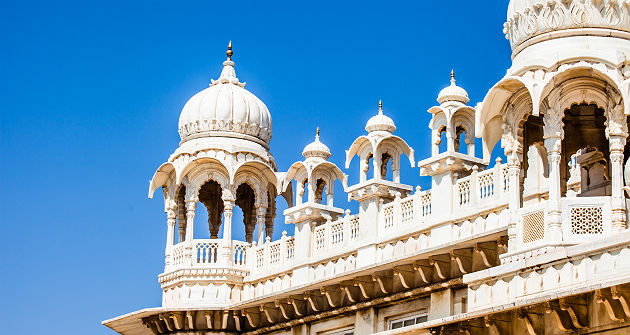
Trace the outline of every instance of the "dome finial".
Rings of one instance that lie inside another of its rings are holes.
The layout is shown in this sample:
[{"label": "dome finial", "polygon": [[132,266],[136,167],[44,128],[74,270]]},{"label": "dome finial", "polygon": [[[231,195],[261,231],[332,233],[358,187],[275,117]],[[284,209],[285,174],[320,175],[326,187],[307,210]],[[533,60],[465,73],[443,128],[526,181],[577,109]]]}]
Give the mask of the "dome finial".
[{"label": "dome finial", "polygon": [[379,103],[379,114],[383,114],[382,104],[382,100],[380,98]]},{"label": "dome finial", "polygon": [[320,140],[320,129],[318,126],[316,129],[316,136],[314,141],[306,146],[301,154],[307,159],[312,158],[322,158],[326,160],[331,156],[330,149],[324,144]]},{"label": "dome finial", "polygon": [[230,39],[228,46],[228,49],[226,53],[227,55],[227,60],[230,61],[231,61],[231,58],[233,54],[232,48],[232,44]]},{"label": "dome finial", "polygon": [[455,83],[454,70],[451,70],[451,84],[454,85],[455,85]]}]

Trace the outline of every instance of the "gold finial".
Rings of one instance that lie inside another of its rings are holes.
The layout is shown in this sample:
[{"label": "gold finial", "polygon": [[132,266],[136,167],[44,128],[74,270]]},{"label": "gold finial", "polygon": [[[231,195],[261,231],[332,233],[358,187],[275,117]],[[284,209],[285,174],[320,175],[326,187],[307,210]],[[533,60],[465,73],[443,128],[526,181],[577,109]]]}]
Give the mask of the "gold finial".
[{"label": "gold finial", "polygon": [[382,112],[382,100],[379,100],[379,112]]},{"label": "gold finial", "polygon": [[320,129],[321,128],[317,127],[316,132],[316,137],[319,138],[320,134]]},{"label": "gold finial", "polygon": [[454,70],[451,70],[451,79],[454,79]]},{"label": "gold finial", "polygon": [[230,61],[231,61],[231,57],[233,54],[232,48],[232,44],[230,40],[229,42],[228,49],[226,53],[227,55],[227,60]]}]

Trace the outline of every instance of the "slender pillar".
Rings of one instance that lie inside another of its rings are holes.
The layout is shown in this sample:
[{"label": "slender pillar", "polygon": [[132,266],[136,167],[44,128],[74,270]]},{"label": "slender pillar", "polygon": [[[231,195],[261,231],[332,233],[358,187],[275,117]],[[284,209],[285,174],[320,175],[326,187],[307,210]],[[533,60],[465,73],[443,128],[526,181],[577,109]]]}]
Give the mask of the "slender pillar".
[{"label": "slender pillar", "polygon": [[373,174],[373,178],[378,180],[382,180],[381,173],[381,156],[380,152],[374,152],[372,157],[373,161],[373,167],[374,169]]},{"label": "slender pillar", "polygon": [[192,243],[194,231],[194,222],[195,212],[197,200],[196,199],[192,199],[190,200],[186,200],[186,219],[187,217],[186,228],[185,241],[190,242]]},{"label": "slender pillar", "polygon": [[176,217],[176,213],[175,208],[168,208],[167,211],[167,237],[166,246],[167,250],[172,246],[174,245],[175,231]]},{"label": "slender pillar", "polygon": [[266,214],[266,208],[262,206],[258,206],[256,209],[256,214],[257,236],[257,243],[260,245],[264,243],[265,241],[265,234],[266,228],[265,230]]},{"label": "slender pillar", "polygon": [[549,195],[546,220],[548,229],[547,233],[546,240],[556,242],[562,241],[562,229],[561,196],[560,173],[561,151],[561,137],[554,136],[554,137],[545,138],[545,146],[548,152],[549,172],[549,178],[548,182],[549,188]]},{"label": "slender pillar", "polygon": [[626,229],[626,212],[625,199],[623,187],[624,186],[623,171],[624,148],[626,143],[626,136],[612,135],[609,138],[610,153],[611,175],[611,200],[612,222],[612,227],[613,231],[620,231]]},{"label": "slender pillar", "polygon": [[509,196],[510,222],[508,226],[508,251],[511,252],[516,251],[517,243],[516,237],[518,232],[516,231],[519,218],[518,213],[521,207],[521,182],[520,184],[521,164],[520,159],[517,158],[515,153],[509,155],[507,160],[508,168]]},{"label": "slender pillar", "polygon": [[174,240],[176,219],[176,206],[168,206],[166,211],[167,213],[167,235],[165,253],[165,267],[169,267],[171,263],[170,258],[171,260],[171,249],[174,244]]},{"label": "slender pillar", "polygon": [[230,199],[224,199],[223,224],[224,225],[223,236],[222,238],[224,242],[231,242],[232,238],[232,220],[234,204],[234,200]]},{"label": "slender pillar", "polygon": [[564,112],[551,108],[543,115],[544,126],[543,127],[543,134],[545,146],[548,153],[549,169],[549,196],[546,219],[547,233],[546,240],[554,242],[558,242],[562,241],[562,224],[560,174],[560,167],[562,143],[564,136],[564,124],[562,120]]},{"label": "slender pillar", "polygon": [[194,199],[186,199],[186,217],[187,219],[186,226],[185,243],[186,241],[185,250],[185,259],[189,266],[194,265],[196,261],[196,257],[193,252],[194,246],[193,247],[194,239],[194,223],[195,211],[197,200],[196,198]]}]

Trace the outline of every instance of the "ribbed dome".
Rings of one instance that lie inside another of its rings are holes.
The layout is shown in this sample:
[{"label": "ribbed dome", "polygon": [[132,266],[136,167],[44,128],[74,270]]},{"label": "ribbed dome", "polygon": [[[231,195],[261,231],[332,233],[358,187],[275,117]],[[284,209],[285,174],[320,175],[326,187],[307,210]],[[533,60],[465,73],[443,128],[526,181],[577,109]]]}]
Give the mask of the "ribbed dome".
[{"label": "ribbed dome", "polygon": [[379,101],[379,109],[378,114],[370,118],[367,123],[365,129],[367,131],[370,133],[376,131],[386,131],[391,133],[396,130],[396,127],[393,120],[383,114],[382,105],[382,101]]},{"label": "ribbed dome", "polygon": [[235,73],[234,64],[231,60],[232,53],[231,42],[228,51],[228,59],[223,63],[224,67],[219,79],[211,81],[211,86],[194,95],[185,105],[180,115],[179,124],[179,133],[182,141],[200,137],[220,135],[230,137],[248,138],[255,141],[260,140],[268,145],[272,134],[272,122],[270,113],[263,102],[244,88],[245,83],[240,83]]},{"label": "ribbed dome", "polygon": [[451,101],[460,102],[464,104],[468,103],[470,100],[467,93],[464,89],[460,87],[455,84],[454,72],[452,70],[451,75],[451,85],[441,90],[438,96],[437,101],[441,104]]},{"label": "ribbed dome", "polygon": [[316,134],[315,141],[307,145],[303,150],[302,154],[306,159],[311,158],[321,158],[327,160],[331,155],[330,149],[324,144],[320,141],[319,132],[319,128],[317,128]]}]

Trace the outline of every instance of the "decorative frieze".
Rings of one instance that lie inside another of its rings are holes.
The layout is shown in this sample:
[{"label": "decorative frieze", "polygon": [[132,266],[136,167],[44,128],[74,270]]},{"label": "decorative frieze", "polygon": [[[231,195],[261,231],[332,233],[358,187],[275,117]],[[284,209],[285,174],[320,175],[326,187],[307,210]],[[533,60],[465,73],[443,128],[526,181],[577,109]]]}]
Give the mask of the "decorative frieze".
[{"label": "decorative frieze", "polygon": [[516,11],[508,18],[503,31],[510,43],[513,50],[521,43],[533,37],[546,33],[558,30],[582,28],[604,28],[630,32],[630,22],[628,6],[628,2],[623,0],[618,1],[610,0],[553,0],[551,1],[530,1],[531,5]]}]

